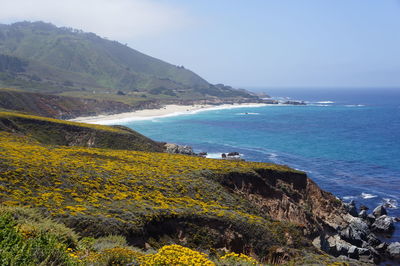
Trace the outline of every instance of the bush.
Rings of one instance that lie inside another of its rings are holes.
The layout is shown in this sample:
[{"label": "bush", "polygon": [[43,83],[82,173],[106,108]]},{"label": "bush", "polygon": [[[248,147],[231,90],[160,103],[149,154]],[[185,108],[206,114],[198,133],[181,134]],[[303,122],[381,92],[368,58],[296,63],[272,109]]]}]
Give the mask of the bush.
[{"label": "bush", "polygon": [[57,240],[64,243],[69,247],[73,248],[76,247],[78,241],[78,237],[76,233],[71,229],[67,227],[63,224],[58,223],[48,218],[43,217],[38,211],[32,208],[24,207],[16,207],[6,206],[0,205],[0,215],[10,214],[17,224],[18,230],[20,232],[27,237],[29,235],[33,237],[42,234],[50,234],[54,236]]},{"label": "bush", "polygon": [[94,250],[96,251],[100,251],[108,249],[110,249],[118,247],[126,247],[127,245],[127,243],[125,237],[117,235],[108,235],[110,236],[102,237],[98,238],[94,240],[93,247]]},{"label": "bush", "polygon": [[207,266],[215,265],[215,263],[208,259],[207,255],[203,253],[196,251],[190,249],[179,245],[169,245],[161,248],[156,254],[144,256],[141,260],[141,265],[209,265]]},{"label": "bush", "polygon": [[232,252],[230,253],[228,253],[221,257],[220,257],[219,261],[220,261],[222,265],[261,265],[253,258],[243,254],[239,254]]},{"label": "bush", "polygon": [[77,263],[68,256],[66,245],[61,242],[54,236],[50,234],[39,233],[39,235],[32,237],[29,235],[24,235],[17,231],[17,224],[9,213],[0,216],[0,261],[1,265],[36,265],[40,264],[45,265],[74,265]]}]

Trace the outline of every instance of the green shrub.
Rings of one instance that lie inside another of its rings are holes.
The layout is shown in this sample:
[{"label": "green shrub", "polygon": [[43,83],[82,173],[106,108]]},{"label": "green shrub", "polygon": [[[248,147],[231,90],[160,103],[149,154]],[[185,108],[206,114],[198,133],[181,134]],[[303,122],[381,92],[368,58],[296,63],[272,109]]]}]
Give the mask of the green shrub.
[{"label": "green shrub", "polygon": [[125,237],[117,235],[110,235],[108,236],[102,237],[95,239],[93,245],[93,249],[96,251],[101,251],[106,249],[110,249],[118,247],[126,247],[127,245],[127,243]]},{"label": "green shrub", "polygon": [[54,235],[41,233],[31,239],[30,235],[25,235],[17,230],[17,223],[8,212],[7,213],[0,216],[0,265],[74,265],[76,264],[69,256],[66,251],[66,245],[58,241]]},{"label": "green shrub", "polygon": [[34,235],[43,234],[50,234],[54,236],[59,241],[65,243],[68,247],[72,248],[76,247],[78,241],[78,237],[76,233],[71,229],[65,226],[64,224],[58,223],[48,218],[46,218],[36,210],[32,208],[24,207],[16,207],[0,205],[0,215],[10,214],[17,224],[19,229],[26,234]]}]

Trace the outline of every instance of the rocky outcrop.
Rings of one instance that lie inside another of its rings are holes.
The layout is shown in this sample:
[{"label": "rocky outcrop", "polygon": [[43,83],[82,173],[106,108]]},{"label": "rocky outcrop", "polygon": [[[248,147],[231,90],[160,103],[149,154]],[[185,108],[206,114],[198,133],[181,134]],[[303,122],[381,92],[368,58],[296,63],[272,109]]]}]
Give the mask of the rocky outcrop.
[{"label": "rocky outcrop", "polygon": [[276,220],[292,222],[300,226],[303,230],[304,234],[311,237],[317,235],[325,231],[335,231],[336,228],[347,223],[345,217],[350,216],[346,211],[341,201],[331,194],[322,190],[302,172],[290,173],[269,172],[261,169],[252,174],[234,173],[227,174],[219,181],[225,186],[231,189],[236,193],[241,195],[252,202],[254,206]]},{"label": "rocky outcrop", "polygon": [[[383,260],[396,258],[396,256],[390,254],[388,248],[390,245],[381,241],[375,234],[380,234],[384,233],[387,235],[393,233],[395,219],[386,215],[387,211],[382,205],[374,209],[373,214],[368,214],[365,207],[355,218],[354,216],[356,208],[354,201],[348,204],[344,204],[347,212],[352,212],[352,216],[344,216],[347,223],[345,227],[339,226],[333,233],[326,232],[314,239],[313,244],[319,248],[334,256],[344,256],[370,263],[377,263]],[[392,244],[392,253],[396,253],[396,244]]]},{"label": "rocky outcrop", "polygon": [[394,232],[394,219],[391,217],[386,216],[388,215],[383,215],[379,217],[378,217],[372,225],[372,230],[376,232],[385,233],[391,233],[393,230]]},{"label": "rocky outcrop", "polygon": [[192,147],[185,145],[181,145],[170,143],[164,144],[165,152],[173,154],[178,154],[193,155],[197,155],[194,152]]},{"label": "rocky outcrop", "polygon": [[388,258],[386,251],[388,245],[380,240],[375,233],[382,232],[391,232],[394,219],[382,214],[387,213],[385,207],[379,207],[374,215],[369,214],[364,206],[359,214],[355,202],[346,204],[337,199],[331,194],[322,190],[302,172],[283,175],[276,173],[272,174],[264,171],[260,171],[253,175],[249,174],[233,173],[223,178],[220,182],[252,202],[256,207],[275,219],[295,223],[302,227],[305,235],[314,239],[313,244],[318,248],[337,257],[342,256],[368,263],[377,263]]},{"label": "rocky outcrop", "polygon": [[357,209],[355,203],[355,201],[353,200],[349,203],[345,203],[344,205],[346,209],[349,214],[355,217],[358,217],[358,214]]},{"label": "rocky outcrop", "polygon": [[400,260],[400,242],[394,242],[396,243],[391,243],[387,248],[387,252],[389,257],[392,259]]}]

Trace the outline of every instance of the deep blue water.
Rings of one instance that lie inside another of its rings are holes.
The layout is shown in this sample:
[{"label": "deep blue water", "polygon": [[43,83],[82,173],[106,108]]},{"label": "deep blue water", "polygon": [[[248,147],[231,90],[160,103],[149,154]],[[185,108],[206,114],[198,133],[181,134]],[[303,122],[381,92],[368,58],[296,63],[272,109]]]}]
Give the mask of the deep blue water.
[{"label": "deep blue water", "polygon": [[[275,96],[288,96],[292,98],[310,101],[307,106],[273,106],[206,111],[194,114],[125,123],[126,125],[156,140],[190,145],[197,151],[207,151],[211,156],[218,157],[224,152],[238,151],[247,160],[284,164],[297,169],[304,170],[322,188],[333,193],[346,201],[353,199],[359,204],[364,204],[372,209],[379,204],[390,201],[392,208],[388,209],[390,215],[400,216],[400,134],[400,90],[372,91],[359,90],[347,91],[308,91],[304,90],[278,91],[269,92]],[[400,225],[396,224],[397,229],[392,240],[400,241]],[[335,103],[317,103],[322,101],[331,101]]]}]

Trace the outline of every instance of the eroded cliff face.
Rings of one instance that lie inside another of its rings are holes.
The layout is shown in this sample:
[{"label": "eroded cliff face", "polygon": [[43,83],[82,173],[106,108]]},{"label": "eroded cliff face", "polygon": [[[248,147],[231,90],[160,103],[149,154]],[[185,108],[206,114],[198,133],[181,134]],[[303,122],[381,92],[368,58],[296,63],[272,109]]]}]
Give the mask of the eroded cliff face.
[{"label": "eroded cliff face", "polygon": [[254,204],[254,206],[274,219],[281,221],[286,221],[291,222],[300,226],[304,229],[304,234],[310,237],[317,236],[320,232],[333,231],[339,226],[343,226],[347,223],[346,219],[347,215],[343,203],[330,193],[322,190],[310,179],[303,173],[280,173],[261,169],[251,174],[235,173],[222,177],[219,181],[235,193],[244,197]]},{"label": "eroded cliff face", "polygon": [[345,204],[332,194],[321,189],[303,172],[282,172],[263,169],[256,169],[251,173],[233,172],[223,176],[212,177],[230,190],[251,202],[255,208],[275,220],[293,223],[302,228],[304,236],[311,240],[315,247],[336,257],[345,257],[358,260],[362,263],[376,263],[390,259],[395,256],[387,248],[389,244],[382,242],[377,236],[383,229],[375,229],[382,224],[382,228],[388,228],[387,233],[393,228],[393,224],[397,219],[385,215],[374,210],[374,214],[367,215],[365,211],[360,214],[348,210],[355,207],[350,204]]}]

